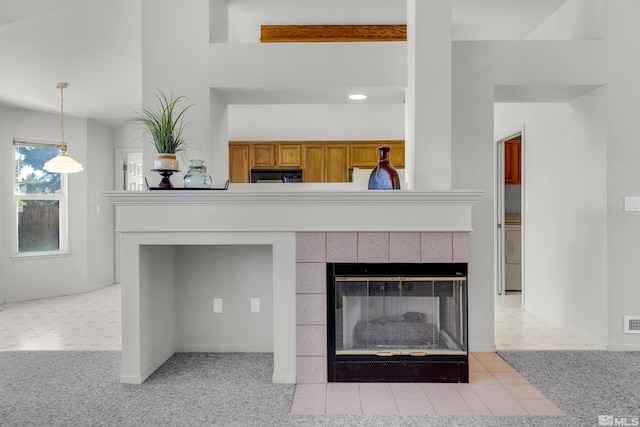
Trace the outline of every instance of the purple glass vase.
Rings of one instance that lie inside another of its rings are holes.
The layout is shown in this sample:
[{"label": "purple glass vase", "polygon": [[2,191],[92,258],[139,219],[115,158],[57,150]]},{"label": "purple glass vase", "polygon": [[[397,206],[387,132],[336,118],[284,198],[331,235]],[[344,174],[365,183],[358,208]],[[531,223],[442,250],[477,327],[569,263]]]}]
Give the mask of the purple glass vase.
[{"label": "purple glass vase", "polygon": [[377,165],[373,170],[369,178],[368,189],[379,190],[383,190],[400,189],[400,182],[398,174],[395,168],[391,164],[389,160],[390,147],[379,147],[379,161]]}]

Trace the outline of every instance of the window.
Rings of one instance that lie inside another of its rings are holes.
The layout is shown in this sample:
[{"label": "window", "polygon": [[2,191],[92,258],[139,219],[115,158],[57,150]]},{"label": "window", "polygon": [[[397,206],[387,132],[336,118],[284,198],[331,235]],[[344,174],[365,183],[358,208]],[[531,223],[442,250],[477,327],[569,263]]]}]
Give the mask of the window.
[{"label": "window", "polygon": [[44,163],[60,153],[55,143],[51,143],[14,140],[15,166],[14,205],[16,209],[16,228],[15,251],[16,255],[44,255],[65,253],[67,249],[66,240],[66,210],[67,206],[66,185],[66,174],[52,173],[43,170]]}]

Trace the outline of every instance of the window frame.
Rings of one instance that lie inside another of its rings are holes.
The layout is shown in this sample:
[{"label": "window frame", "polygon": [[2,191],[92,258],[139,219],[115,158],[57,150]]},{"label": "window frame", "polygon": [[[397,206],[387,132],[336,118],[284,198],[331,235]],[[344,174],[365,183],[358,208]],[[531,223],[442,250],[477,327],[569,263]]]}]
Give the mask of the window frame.
[{"label": "window frame", "polygon": [[[14,138],[13,143],[13,152],[12,161],[13,177],[12,181],[13,205],[14,224],[13,231],[13,252],[12,259],[23,259],[44,258],[65,256],[69,255],[68,240],[68,199],[67,174],[60,174],[60,189],[59,193],[47,194],[21,194],[16,192],[15,153],[16,146],[29,146],[39,148],[60,148],[60,143],[49,141],[42,141]],[[59,229],[59,249],[50,251],[39,251],[19,252],[18,217],[18,202],[21,200],[47,200],[58,201]]]}]

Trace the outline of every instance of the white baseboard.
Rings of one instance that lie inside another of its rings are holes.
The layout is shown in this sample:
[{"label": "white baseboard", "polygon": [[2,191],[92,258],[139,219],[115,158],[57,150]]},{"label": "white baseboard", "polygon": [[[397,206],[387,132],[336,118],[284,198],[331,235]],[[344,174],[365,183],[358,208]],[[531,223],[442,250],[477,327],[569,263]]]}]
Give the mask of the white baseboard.
[{"label": "white baseboard", "polygon": [[132,384],[141,384],[154,372],[161,366],[175,353],[175,349],[171,349],[163,354],[159,357],[143,372],[139,375],[121,375],[119,380],[123,383]]},{"label": "white baseboard", "polygon": [[617,352],[635,352],[640,351],[640,345],[635,345],[631,346],[625,345],[609,345],[607,348],[608,351]]},{"label": "white baseboard", "polygon": [[97,284],[92,286],[88,286],[86,291],[79,292],[79,294],[91,292],[99,290],[110,286],[116,285],[119,283],[115,283],[111,282],[113,283],[101,284]]},{"label": "white baseboard", "polygon": [[296,384],[296,376],[294,375],[277,375],[275,372],[272,377],[272,382],[275,383],[292,384]]},{"label": "white baseboard", "polygon": [[141,376],[129,376],[121,375],[120,378],[120,382],[126,384],[141,384],[142,382]]},{"label": "white baseboard", "polygon": [[199,352],[224,353],[236,352],[241,353],[273,353],[273,345],[253,345],[249,344],[247,345],[208,345],[204,346],[192,345],[176,345],[176,352],[180,353]]}]

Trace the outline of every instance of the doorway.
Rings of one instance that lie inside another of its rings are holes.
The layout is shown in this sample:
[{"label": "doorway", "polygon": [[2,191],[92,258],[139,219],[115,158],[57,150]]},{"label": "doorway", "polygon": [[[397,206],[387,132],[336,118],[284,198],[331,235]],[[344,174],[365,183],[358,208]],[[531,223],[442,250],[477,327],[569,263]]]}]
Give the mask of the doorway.
[{"label": "doorway", "polygon": [[118,191],[140,191],[145,189],[142,166],[143,162],[143,155],[141,149],[137,148],[115,148],[115,189]]},{"label": "doorway", "polygon": [[496,255],[497,267],[496,294],[518,293],[521,297],[520,303],[524,307],[523,260],[523,235],[522,231],[523,221],[523,161],[524,129],[496,142],[496,145],[496,239]]}]

